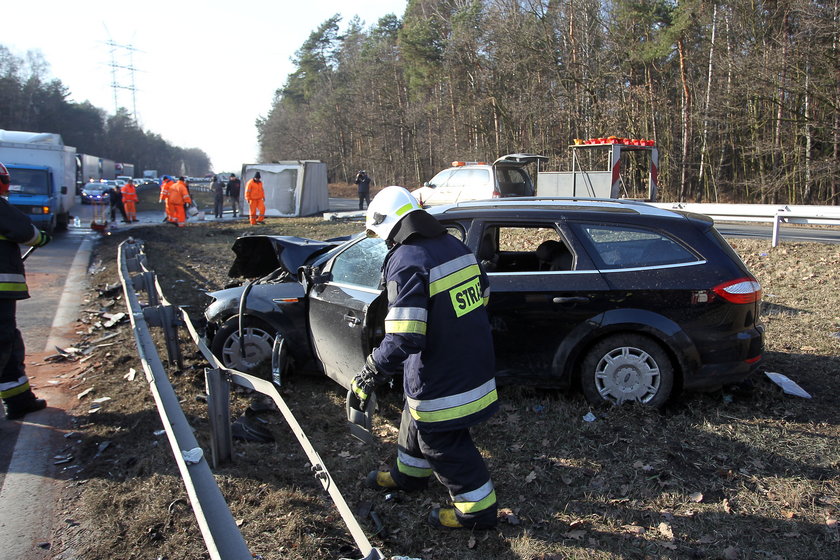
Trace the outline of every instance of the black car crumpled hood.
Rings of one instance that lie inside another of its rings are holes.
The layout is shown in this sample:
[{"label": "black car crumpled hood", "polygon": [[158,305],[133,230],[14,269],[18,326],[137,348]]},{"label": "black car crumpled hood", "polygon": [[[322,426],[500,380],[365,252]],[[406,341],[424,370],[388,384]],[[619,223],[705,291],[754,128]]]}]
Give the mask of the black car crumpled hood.
[{"label": "black car crumpled hood", "polygon": [[314,256],[330,249],[340,244],[339,240],[321,241],[291,236],[244,236],[236,239],[232,247],[236,257],[228,273],[229,277],[238,277],[253,278],[265,276],[279,268],[283,269],[297,279],[298,268],[304,265]]}]

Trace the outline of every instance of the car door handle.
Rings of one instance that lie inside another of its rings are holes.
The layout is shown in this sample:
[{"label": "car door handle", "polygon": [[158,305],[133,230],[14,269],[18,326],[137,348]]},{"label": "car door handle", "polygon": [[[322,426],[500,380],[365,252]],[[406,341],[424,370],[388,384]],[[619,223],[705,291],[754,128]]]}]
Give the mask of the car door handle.
[{"label": "car door handle", "polygon": [[559,304],[568,303],[580,303],[589,302],[590,298],[582,296],[569,296],[567,297],[554,297],[552,301]]},{"label": "car door handle", "polygon": [[344,320],[348,322],[349,326],[355,326],[361,324],[361,320],[358,318],[354,316],[347,314],[346,313],[343,317]]}]

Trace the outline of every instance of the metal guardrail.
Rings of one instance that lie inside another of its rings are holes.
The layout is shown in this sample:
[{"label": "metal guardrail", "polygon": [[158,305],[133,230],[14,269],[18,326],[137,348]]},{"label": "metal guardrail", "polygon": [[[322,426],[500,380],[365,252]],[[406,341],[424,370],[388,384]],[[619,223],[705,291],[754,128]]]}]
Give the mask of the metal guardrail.
[{"label": "metal guardrail", "polygon": [[[165,300],[154,272],[147,268],[142,242],[129,238],[118,246],[118,267],[140,359],[177,464],[182,477],[210,557],[215,560],[244,560],[252,557],[227,505],[181,408],[150,334],[149,325],[163,328],[170,362],[182,367],[181,351],[178,345],[177,326],[185,327],[202,354],[213,367],[205,370],[208,393],[208,411],[211,428],[211,444],[213,464],[217,466],[232,459],[232,441],[229,408],[230,383],[241,385],[269,396],[278,407],[310,461],[314,475],[328,492],[365,560],[383,560],[382,553],[371,545],[326,467],[274,384],[238,371],[224,368],[205,344],[184,310],[177,310]],[[143,290],[148,295],[148,306],[141,305],[135,290]]]},{"label": "metal guardrail", "polygon": [[682,210],[706,215],[717,221],[759,223],[772,223],[771,245],[777,247],[780,237],[780,225],[784,223],[840,226],[840,207],[834,206],[800,205],[741,204],[695,203],[650,203],[654,206],[665,209]]}]

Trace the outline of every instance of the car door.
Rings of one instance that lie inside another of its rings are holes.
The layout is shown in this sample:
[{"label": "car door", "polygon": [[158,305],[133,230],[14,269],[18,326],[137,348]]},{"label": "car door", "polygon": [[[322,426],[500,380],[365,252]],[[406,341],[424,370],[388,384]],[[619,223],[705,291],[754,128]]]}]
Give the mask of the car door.
[{"label": "car door", "polygon": [[[488,267],[491,289],[488,311],[490,316],[495,349],[497,374],[500,378],[511,377],[524,381],[539,379],[542,384],[565,385],[573,372],[565,362],[576,342],[597,325],[599,315],[611,306],[607,283],[589,258],[557,223],[522,221],[473,223],[469,233],[468,244],[477,248],[481,243],[481,253],[488,255],[488,245],[494,244],[493,267]],[[536,256],[537,248],[547,240],[559,241],[571,254],[567,270],[552,270]]]},{"label": "car door", "polygon": [[316,355],[328,376],[346,388],[356,373],[360,371],[375,342],[383,336],[383,316],[370,311],[380,307],[384,298],[383,292],[380,288],[381,266],[387,251],[385,244],[380,238],[362,238],[336,255],[328,262],[319,278],[310,289],[308,314],[309,320],[310,338]]}]

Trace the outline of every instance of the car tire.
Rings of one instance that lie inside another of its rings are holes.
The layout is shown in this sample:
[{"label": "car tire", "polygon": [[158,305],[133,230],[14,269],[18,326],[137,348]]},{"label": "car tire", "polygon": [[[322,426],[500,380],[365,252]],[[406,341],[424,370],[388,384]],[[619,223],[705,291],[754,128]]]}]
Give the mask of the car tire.
[{"label": "car tire", "polygon": [[598,405],[609,404],[622,404],[629,401],[658,408],[664,405],[670,397],[674,386],[674,370],[671,360],[658,342],[646,336],[635,334],[621,334],[610,336],[596,343],[584,357],[580,372],[581,387],[584,395],[590,403]]},{"label": "car tire", "polygon": [[243,326],[243,336],[246,342],[246,356],[242,358],[240,350],[239,322],[238,317],[233,317],[224,323],[216,333],[211,343],[211,351],[222,363],[225,367],[248,373],[254,373],[262,363],[270,364],[275,333],[274,329],[257,319],[251,318],[245,318]]}]

